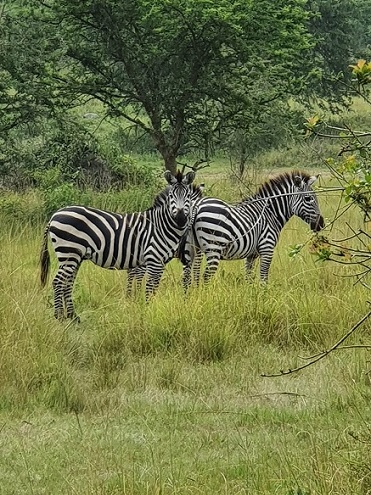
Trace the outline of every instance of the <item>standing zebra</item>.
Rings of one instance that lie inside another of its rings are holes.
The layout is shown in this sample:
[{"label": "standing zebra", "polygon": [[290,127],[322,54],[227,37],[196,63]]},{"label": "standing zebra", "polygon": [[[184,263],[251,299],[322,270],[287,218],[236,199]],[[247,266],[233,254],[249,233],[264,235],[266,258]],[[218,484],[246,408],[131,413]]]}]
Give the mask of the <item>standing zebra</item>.
[{"label": "standing zebra", "polygon": [[[128,269],[127,288],[127,296],[131,297],[133,289],[133,284],[135,287],[135,289],[140,285],[146,273],[146,269],[145,265],[138,266]],[[202,198],[202,195],[205,188],[205,184],[201,182],[198,186],[192,185],[191,197],[192,209],[192,214],[188,229],[192,225],[197,208],[199,203]],[[174,254],[174,257],[178,258],[178,248]],[[166,199],[165,193],[162,197],[162,200],[165,201]],[[187,234],[187,230],[183,237],[185,238]],[[168,261],[172,260],[169,257]],[[157,201],[160,202],[161,198]]]},{"label": "standing zebra", "polygon": [[198,284],[202,253],[205,253],[207,263],[203,280],[208,281],[216,271],[221,259],[228,260],[245,259],[246,276],[250,275],[255,260],[260,256],[260,277],[262,281],[267,281],[274,250],[281,231],[288,220],[295,214],[310,225],[311,229],[316,232],[324,228],[324,220],[320,212],[316,195],[311,188],[318,176],[309,176],[306,172],[294,171],[281,174],[264,183],[252,197],[246,199],[234,206],[215,198],[205,198],[200,201],[191,230],[183,237],[180,247],[180,258],[183,264],[183,288],[187,290],[191,282],[191,274],[193,265],[195,280]]},{"label": "standing zebra", "polygon": [[179,171],[175,177],[167,170],[165,176],[169,186],[157,196],[152,207],[143,212],[121,215],[82,206],[72,206],[61,209],[54,213],[45,229],[40,257],[41,273],[41,284],[45,287],[50,264],[48,248],[48,232],[58,259],[58,271],[53,281],[54,297],[54,316],[59,319],[64,318],[66,309],[66,318],[77,318],[72,301],[72,291],[75,278],[81,263],[85,260],[90,260],[97,265],[109,269],[128,269],[145,264],[148,277],[146,288],[146,300],[157,288],[166,263],[172,258],[182,236],[187,230],[192,213],[191,206],[191,184],[195,176],[195,172],[189,172],[184,176]]}]

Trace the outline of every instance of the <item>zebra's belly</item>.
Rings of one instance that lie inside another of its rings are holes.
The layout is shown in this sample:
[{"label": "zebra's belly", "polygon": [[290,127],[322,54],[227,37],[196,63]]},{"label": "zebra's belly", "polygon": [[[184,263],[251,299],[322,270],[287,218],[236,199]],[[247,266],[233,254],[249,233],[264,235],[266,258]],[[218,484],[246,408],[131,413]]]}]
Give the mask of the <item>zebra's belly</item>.
[{"label": "zebra's belly", "polygon": [[88,251],[84,259],[92,261],[96,265],[106,269],[117,270],[124,270],[133,268],[137,266],[143,265],[144,261],[143,253],[134,252],[126,250],[121,253],[121,257],[117,258],[111,253],[108,254],[108,256],[104,256],[104,252],[100,251],[96,252],[92,252],[90,256]]},{"label": "zebra's belly", "polygon": [[238,244],[232,245],[222,251],[221,259],[226,260],[236,260],[245,258],[250,256],[256,252],[256,247],[255,243],[249,243],[244,244]]}]

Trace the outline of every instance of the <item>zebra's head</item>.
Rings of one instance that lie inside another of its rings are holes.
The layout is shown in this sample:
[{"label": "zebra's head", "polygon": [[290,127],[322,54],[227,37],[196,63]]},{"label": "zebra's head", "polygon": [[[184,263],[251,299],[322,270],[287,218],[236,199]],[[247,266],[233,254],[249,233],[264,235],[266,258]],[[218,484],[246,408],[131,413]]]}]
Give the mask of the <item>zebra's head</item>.
[{"label": "zebra's head", "polygon": [[191,215],[191,208],[192,204],[191,195],[192,191],[190,187],[195,177],[195,172],[188,172],[185,176],[179,171],[174,177],[168,169],[164,175],[169,185],[167,199],[168,197],[168,205],[171,217],[174,219],[179,228],[184,228],[186,225]]},{"label": "zebra's head", "polygon": [[317,197],[311,186],[317,180],[318,176],[310,176],[304,173],[302,174],[293,176],[294,187],[294,191],[301,193],[293,195],[291,205],[293,214],[296,215],[306,222],[314,232],[318,232],[325,226],[324,219],[320,212]]}]

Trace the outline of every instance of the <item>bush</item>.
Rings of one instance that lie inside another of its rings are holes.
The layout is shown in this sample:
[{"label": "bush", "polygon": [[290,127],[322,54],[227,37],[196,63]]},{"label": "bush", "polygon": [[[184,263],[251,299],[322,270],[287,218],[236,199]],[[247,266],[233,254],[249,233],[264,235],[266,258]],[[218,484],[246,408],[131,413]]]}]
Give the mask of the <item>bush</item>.
[{"label": "bush", "polygon": [[44,211],[49,218],[54,212],[63,207],[75,204],[81,202],[81,196],[80,192],[73,184],[69,183],[65,183],[53,189],[48,189],[44,191]]},{"label": "bush", "polygon": [[0,156],[0,185],[4,188],[19,191],[23,191],[31,187],[39,187],[45,190],[50,182],[62,183],[68,182],[82,189],[91,189],[105,191],[112,189],[119,189],[132,185],[148,186],[154,182],[154,167],[146,163],[139,163],[131,156],[127,152],[119,141],[117,132],[102,133],[99,138],[95,137],[82,125],[72,120],[66,121],[45,121],[33,130],[16,130],[12,138],[5,142]]}]

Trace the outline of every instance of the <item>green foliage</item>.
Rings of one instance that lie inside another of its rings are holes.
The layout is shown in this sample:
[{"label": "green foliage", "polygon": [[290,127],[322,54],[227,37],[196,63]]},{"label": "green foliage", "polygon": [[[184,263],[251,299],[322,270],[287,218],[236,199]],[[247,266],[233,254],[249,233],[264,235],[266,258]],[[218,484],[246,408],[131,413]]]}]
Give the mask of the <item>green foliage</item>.
[{"label": "green foliage", "polygon": [[369,29],[368,16],[370,12],[370,2],[362,0],[339,0],[335,2],[331,0],[311,0],[305,4],[310,15],[309,22],[309,30],[317,40],[313,50],[317,66],[312,76],[312,92],[318,97],[330,98],[334,105],[338,104],[350,93],[344,84],[339,85],[338,81],[339,77],[346,83],[351,82],[348,67],[350,60],[364,56],[367,52],[369,43],[367,33]]},{"label": "green foliage", "polygon": [[358,60],[357,64],[353,65],[349,65],[351,66],[353,75],[355,74],[358,85],[363,88],[365,85],[370,83],[371,81],[371,62],[367,63],[366,60],[362,59]]},{"label": "green foliage", "polygon": [[79,199],[80,197],[80,193],[73,184],[67,183],[63,183],[63,184],[54,188],[47,188],[44,192],[44,210],[47,216],[49,216],[60,208],[63,207],[80,203]]},{"label": "green foliage", "polygon": [[[38,81],[34,91],[46,106],[67,109],[91,97],[103,102],[110,117],[122,117],[139,130],[152,138],[154,147],[161,153],[167,167],[175,169],[175,159],[179,154],[196,147],[208,154],[215,135],[243,125],[253,115],[258,115],[257,109],[301,89],[311,65],[311,58],[306,56],[311,46],[311,39],[306,30],[307,15],[300,0],[292,0],[289,10],[285,1],[274,2],[264,1],[248,3],[236,0],[215,5],[206,0],[164,0],[132,2],[88,1],[78,5],[71,0],[53,1],[47,6],[35,0],[21,1],[22,9],[9,10],[7,22],[7,36],[14,49],[23,51],[21,59],[35,60],[31,67],[29,62],[11,72],[16,93],[22,81]],[[37,50],[34,40],[38,37]]]},{"label": "green foliage", "polygon": [[2,220],[5,224],[14,226],[14,221],[16,221],[19,228],[21,229],[28,223],[37,224],[44,218],[44,214],[42,202],[40,196],[37,192],[33,192],[28,195],[21,195],[13,193],[5,193],[3,192],[0,198],[0,212]]},{"label": "green foliage", "polygon": [[[306,123],[307,135],[329,139],[335,139],[341,142],[342,146],[336,158],[327,158],[327,165],[333,177],[341,185],[337,189],[342,190],[345,207],[340,206],[332,223],[335,224],[344,212],[352,206],[356,206],[363,214],[364,225],[360,228],[350,225],[350,234],[339,239],[332,240],[324,236],[318,236],[312,243],[311,250],[319,260],[329,260],[344,264],[355,266],[357,270],[354,274],[357,283],[370,290],[369,279],[371,272],[371,236],[368,231],[371,218],[371,133],[368,129],[360,131],[355,129],[350,124],[343,124],[341,127],[329,124],[317,116],[308,119]],[[353,90],[362,98],[367,105],[371,105],[369,84],[371,80],[371,64],[362,59],[350,66],[355,77]]]},{"label": "green foliage", "polygon": [[[365,55],[367,42],[369,4],[363,0],[341,0],[335,5],[327,0],[291,1],[289,9],[286,1],[222,2],[215,6],[207,0],[164,0],[132,2],[90,1],[80,5],[70,0],[43,4],[35,0],[16,0],[4,3],[0,18],[0,57],[2,69],[0,73],[0,127],[3,144],[0,159],[0,177],[10,176],[18,189],[30,185],[27,173],[35,168],[33,161],[61,166],[67,177],[81,169],[80,182],[87,187],[100,186],[101,174],[107,179],[112,164],[101,150],[105,143],[98,131],[94,138],[85,129],[96,131],[104,119],[118,125],[118,141],[124,144],[124,156],[132,149],[138,152],[159,152],[168,168],[175,170],[177,156],[191,152],[209,159],[220,147],[225,148],[241,163],[247,163],[257,151],[286,140],[286,122],[294,120],[292,109],[283,110],[290,94],[299,99],[348,95],[348,87],[336,85],[336,76],[346,68],[351,54]],[[95,128],[78,118],[76,108],[93,103],[101,105],[102,120]],[[83,163],[102,164],[103,173],[91,178]],[[131,180],[132,168],[129,164],[122,180]],[[60,134],[49,135],[52,128],[59,128]],[[120,178],[112,177],[113,184],[120,183]],[[39,142],[35,150],[35,137]]]},{"label": "green foliage", "polygon": [[289,257],[293,258],[297,256],[301,251],[304,245],[305,244],[299,243],[301,244],[296,244],[292,246],[291,245],[288,253]]}]

